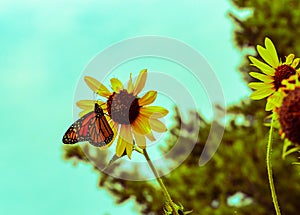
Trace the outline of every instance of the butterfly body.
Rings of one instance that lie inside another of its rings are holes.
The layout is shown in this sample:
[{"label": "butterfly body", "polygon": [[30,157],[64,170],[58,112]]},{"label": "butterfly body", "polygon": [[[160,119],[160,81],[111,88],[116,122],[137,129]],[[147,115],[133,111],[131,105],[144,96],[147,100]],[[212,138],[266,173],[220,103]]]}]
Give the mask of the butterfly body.
[{"label": "butterfly body", "polygon": [[103,109],[98,105],[100,104],[95,103],[95,107],[93,111],[85,115],[81,118],[76,121],[72,124],[64,135],[62,140],[64,144],[74,144],[78,142],[82,142],[87,141],[92,145],[97,147],[101,147],[105,146],[112,141],[114,135],[113,131],[104,115]]}]

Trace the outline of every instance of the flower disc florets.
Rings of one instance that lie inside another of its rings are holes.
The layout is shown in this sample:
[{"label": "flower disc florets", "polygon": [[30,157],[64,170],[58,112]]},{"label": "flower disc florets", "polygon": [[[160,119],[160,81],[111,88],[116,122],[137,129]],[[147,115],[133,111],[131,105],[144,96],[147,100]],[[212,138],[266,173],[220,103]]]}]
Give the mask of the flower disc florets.
[{"label": "flower disc florets", "polygon": [[300,126],[300,88],[296,88],[295,90],[289,91],[285,98],[283,99],[282,104],[278,111],[279,115],[279,119],[281,126],[281,128],[285,135],[285,137],[295,144],[300,144],[300,134],[299,130]]},{"label": "flower disc florets", "polygon": [[133,123],[136,118],[138,117],[139,113],[140,107],[138,103],[138,98],[131,93],[128,93],[127,90],[122,90],[118,93],[114,93],[108,98],[107,103],[107,110],[110,117],[116,122],[120,124],[129,124]]},{"label": "flower disc florets", "polygon": [[276,92],[281,86],[282,88],[282,82],[284,79],[288,79],[291,76],[296,74],[296,70],[292,67],[288,65],[280,65],[282,66],[278,66],[275,71],[274,81],[274,85]]}]

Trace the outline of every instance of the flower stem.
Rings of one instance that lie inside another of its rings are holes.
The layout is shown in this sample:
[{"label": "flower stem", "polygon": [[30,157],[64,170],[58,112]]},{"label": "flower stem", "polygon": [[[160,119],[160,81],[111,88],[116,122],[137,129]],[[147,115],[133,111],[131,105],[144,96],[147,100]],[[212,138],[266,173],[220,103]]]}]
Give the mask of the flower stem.
[{"label": "flower stem", "polygon": [[143,149],[143,153],[148,163],[158,182],[169,204],[173,211],[174,215],[178,215],[178,213],[176,209],[175,205],[170,196],[167,190],[167,189],[164,184],[158,173],[153,164],[146,150],[147,149]]},{"label": "flower stem", "polygon": [[266,162],[268,175],[269,183],[270,188],[273,202],[276,211],[276,215],[281,215],[281,214],[278,202],[276,193],[273,179],[272,168],[271,160],[272,144],[273,126],[274,118],[275,116],[273,112],[272,120],[271,122],[269,135],[267,147]]}]

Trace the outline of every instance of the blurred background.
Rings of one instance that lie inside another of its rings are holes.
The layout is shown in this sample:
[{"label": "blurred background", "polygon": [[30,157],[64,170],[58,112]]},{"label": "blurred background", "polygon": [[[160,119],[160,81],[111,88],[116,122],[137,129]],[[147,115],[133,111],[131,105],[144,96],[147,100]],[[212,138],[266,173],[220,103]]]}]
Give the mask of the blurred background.
[{"label": "blurred background", "polygon": [[[250,92],[246,84],[251,80],[247,73],[254,70],[249,65],[247,54],[256,55],[255,46],[263,43],[265,36],[271,37],[277,48],[279,56],[283,58],[290,53],[300,55],[298,35],[300,20],[300,2],[296,0],[283,0],[279,1],[255,0],[168,1],[140,1],[136,0],[124,1],[69,1],[5,0],[0,2],[0,66],[1,122],[0,191],[0,214],[70,214],[74,215],[87,214],[93,215],[136,214],[161,214],[163,205],[161,192],[155,181],[141,182],[124,181],[105,176],[93,166],[78,147],[64,149],[61,140],[62,136],[69,125],[73,122],[72,109],[75,88],[85,66],[98,52],[119,41],[132,37],[147,35],[155,35],[171,37],[185,42],[201,53],[208,61],[216,73],[222,85],[228,111],[225,135],[217,152],[209,163],[203,167],[198,167],[198,161],[208,134],[211,123],[203,106],[203,111],[191,112],[189,117],[182,118],[174,107],[170,114],[174,121],[168,132],[167,144],[161,147],[162,151],[169,149],[178,138],[190,145],[190,136],[198,134],[198,142],[188,159],[178,168],[164,179],[174,201],[182,203],[187,210],[194,210],[193,214],[274,214],[269,190],[265,165],[265,145],[268,129],[262,124],[267,115],[264,111],[265,101],[253,102],[248,99]],[[283,214],[298,214],[300,207],[299,167],[290,163],[298,158],[296,154],[281,160],[282,141],[276,135],[273,153],[273,168],[279,201]],[[196,134],[191,134],[197,121],[201,120],[201,130]],[[186,137],[178,131],[179,127],[186,130]]]}]

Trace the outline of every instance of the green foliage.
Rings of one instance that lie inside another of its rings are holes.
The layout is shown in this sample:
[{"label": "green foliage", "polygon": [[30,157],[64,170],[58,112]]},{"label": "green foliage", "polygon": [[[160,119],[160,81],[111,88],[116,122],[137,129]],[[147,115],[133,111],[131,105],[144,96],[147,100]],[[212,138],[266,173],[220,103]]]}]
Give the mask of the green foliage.
[{"label": "green foliage", "polygon": [[[236,44],[240,49],[249,48],[253,48],[257,45],[263,45],[265,37],[269,37],[274,43],[277,49],[278,55],[282,59],[292,52],[297,56],[300,56],[300,40],[297,39],[300,32],[299,26],[300,24],[300,1],[296,0],[279,0],[274,1],[264,0],[231,0],[234,5],[239,9],[248,10],[252,12],[251,16],[244,18],[232,13],[229,14],[234,21],[237,27],[235,29],[234,35]],[[244,62],[241,66],[240,69],[248,83],[252,79],[248,76],[249,71],[254,71],[253,67],[249,65],[248,57],[245,54],[244,58]]]},{"label": "green foliage", "polygon": [[[198,141],[192,152],[182,165],[163,179],[174,201],[182,203],[186,210],[193,210],[193,214],[203,214],[207,215],[214,214],[232,214],[234,213],[248,215],[255,213],[263,215],[274,214],[267,178],[265,163],[266,140],[268,133],[268,128],[262,124],[266,116],[264,111],[260,109],[256,109],[252,102],[244,102],[239,105],[230,108],[228,117],[230,118],[229,125],[226,129],[222,142],[217,152],[209,162],[203,167],[198,166],[199,159],[207,138],[209,131],[211,125],[203,120],[197,113],[192,113],[187,123],[177,114],[175,117],[176,123],[170,131],[172,135],[169,139],[168,144],[163,150],[167,150],[173,145],[174,140],[178,139],[186,144],[193,144],[192,133],[184,132],[179,132],[184,136],[178,136],[178,131],[179,127],[184,130],[194,131],[193,127],[200,121],[201,128],[198,134]],[[127,181],[105,176],[97,169],[95,169],[101,178],[99,184],[109,191],[116,199],[116,203],[121,203],[133,197],[141,209],[141,214],[161,214],[164,206],[163,196],[155,181],[145,182]],[[276,136],[275,141],[273,155],[274,173],[276,186],[283,213],[287,215],[292,214],[297,214],[300,209],[298,202],[300,195],[298,191],[300,187],[299,183],[300,177],[298,173],[300,166],[290,164],[297,159],[292,156],[287,157],[285,161],[281,159],[281,140]],[[240,191],[244,193],[253,200],[252,204],[241,207],[234,207],[227,204],[228,197]],[[82,156],[76,153],[71,156],[68,152],[69,158]],[[220,203],[215,207],[211,206],[213,201]],[[85,157],[90,157],[88,150],[85,150]],[[125,174],[140,174],[137,172],[128,172]],[[91,163],[88,159],[83,159],[84,162]],[[96,155],[92,160],[98,159]]]},{"label": "green foliage", "polygon": [[[183,164],[170,174],[163,178],[172,198],[176,203],[180,202],[186,210],[193,210],[192,214],[216,215],[237,214],[250,215],[254,214],[267,215],[275,213],[271,198],[267,175],[265,159],[268,127],[264,126],[265,119],[267,114],[264,110],[265,101],[253,102],[246,100],[229,108],[228,120],[223,139],[217,152],[205,166],[199,167],[198,163],[212,123],[204,121],[199,113],[191,113],[189,120],[184,121],[177,111],[174,117],[174,126],[169,132],[169,138],[166,145],[161,150],[168,150],[177,140],[182,142],[186,145],[193,144],[195,140],[191,138],[197,136],[197,143],[189,157],[185,160]],[[246,18],[240,18],[231,13],[230,17],[236,22],[235,37],[236,44],[240,49],[253,48],[258,44],[262,44],[266,36],[270,37],[277,48],[279,56],[286,56],[290,53],[300,55],[300,41],[297,37],[300,30],[300,1],[294,0],[271,1],[267,0],[232,0],[233,4],[240,9],[248,9],[252,11],[252,15]],[[154,215],[163,213],[164,203],[161,191],[155,181],[142,182],[132,181],[126,181],[108,176],[96,168],[95,172],[99,175],[99,186],[111,193],[118,203],[122,203],[131,198],[137,202],[137,208],[141,214]],[[292,165],[297,159],[295,154],[289,155],[283,161],[281,155],[283,142],[275,132],[272,158],[274,179],[279,202],[283,215],[299,215],[300,207],[299,201],[300,197],[300,165]],[[105,153],[92,155],[90,146],[84,146],[84,154],[76,145],[65,150],[65,158],[95,166],[94,162],[102,163],[109,160]],[[228,198],[240,191],[250,198],[251,203],[242,206],[242,200],[235,206],[228,204]],[[249,60],[244,55],[244,62],[240,68],[247,82],[251,80],[247,73],[255,69],[249,66]],[[200,131],[195,134],[195,126],[199,126],[200,119]],[[129,171],[122,174],[141,174],[134,171]],[[184,130],[187,132],[179,132],[179,128]],[[118,163],[115,166],[117,172]]]}]

